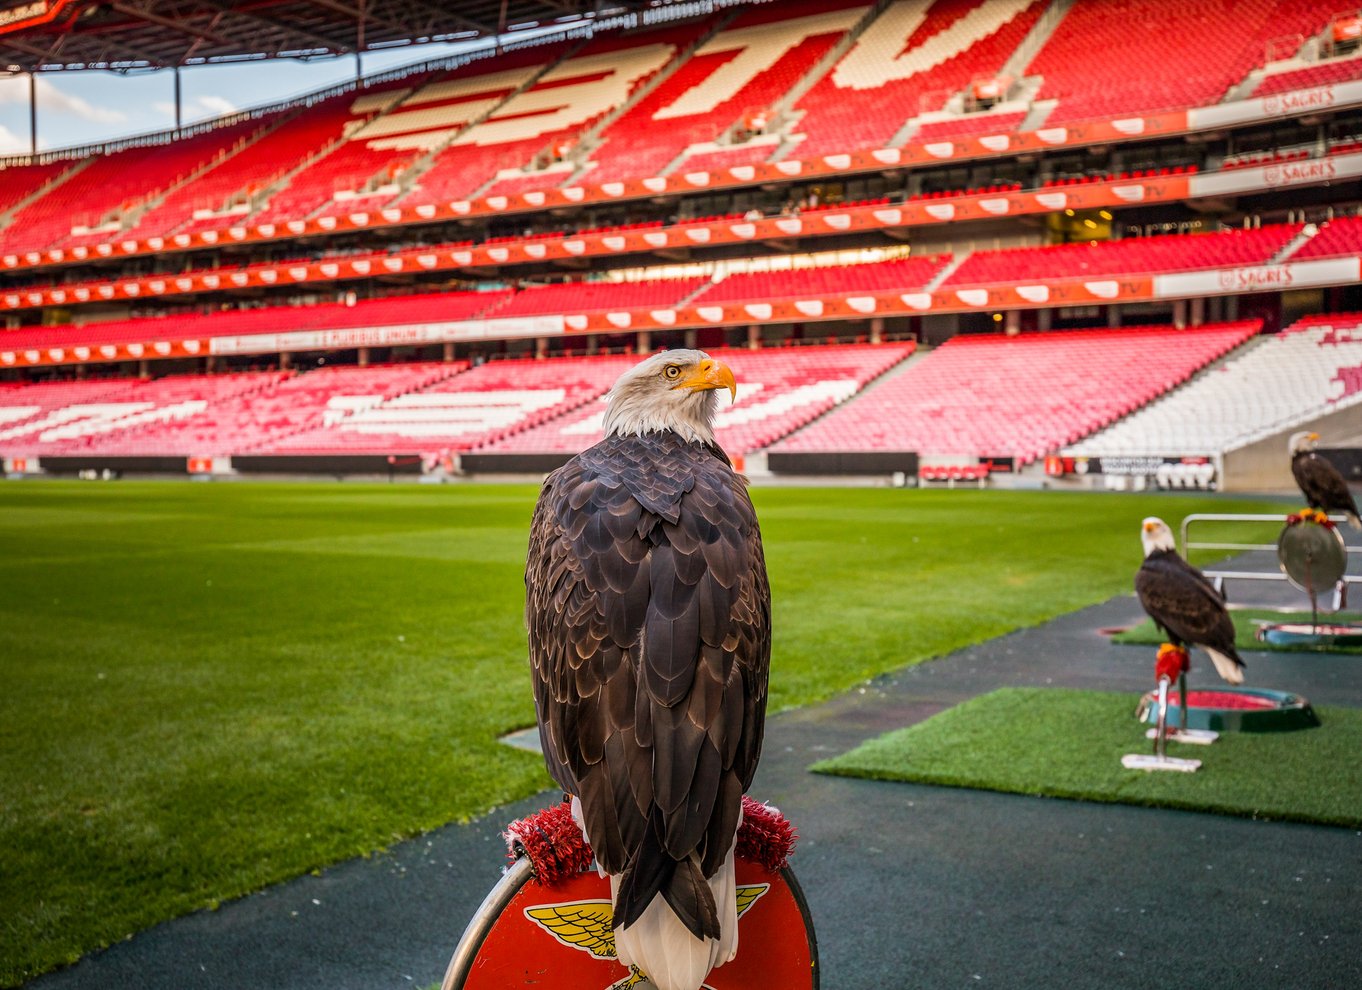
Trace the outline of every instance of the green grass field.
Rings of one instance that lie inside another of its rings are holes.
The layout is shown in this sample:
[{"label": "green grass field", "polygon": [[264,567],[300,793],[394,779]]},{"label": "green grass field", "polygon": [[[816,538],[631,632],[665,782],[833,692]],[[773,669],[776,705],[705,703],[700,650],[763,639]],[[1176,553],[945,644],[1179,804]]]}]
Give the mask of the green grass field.
[{"label": "green grass field", "polygon": [[1134,719],[1137,695],[1056,689],[1008,688],[976,698],[915,725],[888,733],[847,753],[814,765],[816,771],[848,776],[978,788],[1041,796],[1212,811],[1246,817],[1313,822],[1357,828],[1362,825],[1362,766],[1355,757],[1362,745],[1362,712],[1332,707],[1320,710],[1320,727],[1281,733],[1227,732],[1212,746],[1169,743],[1169,755],[1202,760],[1202,768],[1195,774],[1127,770],[1121,763],[1123,753],[1150,753],[1152,744],[1143,737],[1147,725]]},{"label": "green grass field", "polygon": [[[155,923],[493,808],[549,784],[538,758],[498,744],[497,737],[534,721],[524,647],[522,570],[534,487],[42,482],[0,485],[0,734],[0,984],[12,985]],[[773,488],[755,490],[775,599],[771,709],[808,704],[889,670],[1128,591],[1140,557],[1138,523],[1142,516],[1225,510],[1226,499],[1183,496]]]}]

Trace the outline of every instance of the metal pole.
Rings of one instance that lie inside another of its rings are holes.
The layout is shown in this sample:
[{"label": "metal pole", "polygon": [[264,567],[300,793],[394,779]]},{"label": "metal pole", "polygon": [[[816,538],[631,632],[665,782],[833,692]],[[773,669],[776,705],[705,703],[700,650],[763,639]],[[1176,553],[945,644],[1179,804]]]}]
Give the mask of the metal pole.
[{"label": "metal pole", "polygon": [[175,125],[175,133],[178,136],[182,128],[182,90],[181,81],[180,68],[177,64],[173,69],[174,89]]},{"label": "metal pole", "polygon": [[1154,743],[1154,750],[1156,758],[1163,759],[1166,754],[1166,732],[1168,691],[1170,683],[1168,676],[1164,676],[1159,678],[1158,691],[1158,702],[1156,731]]},{"label": "metal pole", "polygon": [[365,44],[366,0],[360,0],[358,7],[357,32],[355,57],[356,67],[356,79],[357,83],[362,77],[362,54]]},{"label": "metal pole", "polygon": [[30,72],[30,104],[29,108],[30,142],[31,155],[36,156],[38,148],[37,113],[36,72]]}]

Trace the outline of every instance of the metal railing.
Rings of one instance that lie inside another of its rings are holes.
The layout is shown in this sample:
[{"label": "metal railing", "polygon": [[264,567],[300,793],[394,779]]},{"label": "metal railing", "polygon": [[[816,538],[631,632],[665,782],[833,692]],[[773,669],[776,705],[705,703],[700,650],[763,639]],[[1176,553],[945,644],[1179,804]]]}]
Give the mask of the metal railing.
[{"label": "metal railing", "polygon": [[[1184,558],[1189,558],[1190,550],[1253,551],[1277,551],[1277,543],[1190,542],[1190,531],[1193,523],[1229,522],[1233,523],[1256,522],[1284,522],[1284,514],[1195,513],[1183,518],[1180,527],[1180,541]],[[1288,581],[1286,574],[1280,570],[1273,572],[1243,571],[1216,569],[1203,569],[1203,573],[1211,580],[1218,591],[1222,591],[1226,580]],[[1362,585],[1362,576],[1344,575],[1339,581],[1349,585]],[[1349,554],[1362,554],[1362,547],[1347,546],[1345,551]],[[1346,515],[1336,514],[1329,517],[1331,521],[1338,523],[1346,521]]]}]

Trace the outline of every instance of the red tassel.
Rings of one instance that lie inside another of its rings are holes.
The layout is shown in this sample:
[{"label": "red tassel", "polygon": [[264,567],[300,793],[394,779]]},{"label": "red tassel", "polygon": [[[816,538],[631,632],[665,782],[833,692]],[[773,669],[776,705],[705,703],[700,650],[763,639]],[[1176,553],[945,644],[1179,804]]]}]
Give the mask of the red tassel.
[{"label": "red tassel", "polygon": [[[594,855],[571,815],[570,804],[566,801],[509,824],[504,834],[511,862],[525,855],[530,859],[536,880],[543,886],[552,886],[590,868]],[[777,809],[743,796],[743,821],[736,838],[735,857],[758,863],[772,873],[786,867],[797,838],[795,828]]]},{"label": "red tassel", "polygon": [[1171,681],[1176,681],[1180,674],[1187,672],[1190,668],[1190,662],[1187,648],[1166,643],[1161,645],[1156,660],[1156,681],[1166,676]]},{"label": "red tassel", "polygon": [[792,824],[774,807],[760,803],[745,794],[743,800],[743,820],[737,835],[735,856],[744,860],[758,862],[770,872],[777,872],[787,865],[798,835]]},{"label": "red tassel", "polygon": [[589,868],[593,859],[593,854],[571,814],[570,804],[566,801],[509,824],[505,834],[510,858],[513,862],[522,855],[530,858],[536,879],[543,885],[550,886],[569,878]]}]

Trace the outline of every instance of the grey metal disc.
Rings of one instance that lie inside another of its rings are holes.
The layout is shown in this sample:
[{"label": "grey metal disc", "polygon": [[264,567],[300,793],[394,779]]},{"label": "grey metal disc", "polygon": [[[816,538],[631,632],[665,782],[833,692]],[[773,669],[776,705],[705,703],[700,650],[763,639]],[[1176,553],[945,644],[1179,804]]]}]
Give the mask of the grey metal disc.
[{"label": "grey metal disc", "polygon": [[1331,589],[1345,573],[1347,562],[1346,547],[1342,536],[1336,528],[1329,528],[1316,524],[1303,522],[1296,525],[1287,525],[1280,534],[1277,547],[1280,566],[1292,584],[1302,591],[1315,594]]}]

